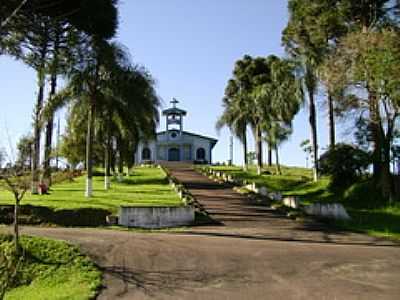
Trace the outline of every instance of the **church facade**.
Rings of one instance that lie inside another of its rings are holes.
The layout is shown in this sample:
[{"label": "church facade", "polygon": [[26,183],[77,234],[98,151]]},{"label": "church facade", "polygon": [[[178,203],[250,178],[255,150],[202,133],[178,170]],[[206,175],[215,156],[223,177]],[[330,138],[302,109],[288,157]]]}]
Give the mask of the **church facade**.
[{"label": "church facade", "polygon": [[217,139],[189,132],[183,130],[183,120],[187,113],[187,112],[177,107],[178,101],[174,99],[172,102],[172,107],[163,111],[162,114],[165,118],[166,130],[157,133],[155,140],[145,141],[140,141],[135,154],[135,162],[139,164],[152,162],[156,163],[164,161],[180,161],[200,163],[212,163],[212,151],[217,142]]}]

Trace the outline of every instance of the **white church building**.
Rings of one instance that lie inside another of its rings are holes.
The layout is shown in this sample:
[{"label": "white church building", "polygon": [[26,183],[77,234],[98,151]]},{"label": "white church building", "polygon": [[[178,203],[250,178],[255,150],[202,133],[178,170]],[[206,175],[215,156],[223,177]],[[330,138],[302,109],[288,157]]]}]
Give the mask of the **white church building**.
[{"label": "white church building", "polygon": [[145,141],[139,142],[135,155],[135,163],[138,164],[153,162],[157,163],[164,161],[181,161],[197,163],[212,163],[212,151],[217,142],[217,139],[189,132],[183,130],[183,118],[187,115],[186,111],[181,109],[176,106],[178,102],[175,98],[172,102],[172,107],[163,111],[162,114],[165,118],[166,130],[157,133],[155,140]]}]

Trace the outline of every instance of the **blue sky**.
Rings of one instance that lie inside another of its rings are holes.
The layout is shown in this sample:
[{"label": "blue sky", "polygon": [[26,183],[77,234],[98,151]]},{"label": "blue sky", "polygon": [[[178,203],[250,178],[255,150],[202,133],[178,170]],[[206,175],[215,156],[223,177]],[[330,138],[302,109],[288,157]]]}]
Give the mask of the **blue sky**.
[{"label": "blue sky", "polygon": [[[120,0],[120,27],[116,39],[130,50],[133,62],[143,65],[149,70],[157,82],[157,92],[163,100],[164,108],[169,106],[169,101],[174,97],[181,101],[180,106],[189,112],[184,124],[185,130],[216,137],[220,139],[213,153],[215,162],[228,160],[229,130],[222,130],[219,135],[215,130],[215,123],[222,110],[221,101],[226,83],[230,77],[234,63],[244,55],[265,56],[272,54],[285,55],[281,43],[281,33],[287,22],[287,1],[275,0],[266,1],[262,0],[213,0],[190,1],[180,0],[149,0],[145,1],[133,0]],[[36,80],[35,73],[21,63],[3,56],[0,60],[1,103],[0,120],[0,146],[8,148],[8,135],[14,144],[19,136],[31,130],[31,118],[36,95]],[[303,140],[309,138],[309,127],[307,121],[307,112],[303,110],[295,119],[293,136],[281,149],[281,158],[284,163],[290,165],[305,165],[305,156],[298,144]],[[319,111],[319,138],[323,148],[327,141],[327,120],[325,110],[321,104]],[[239,141],[234,140],[234,158],[236,163],[242,163],[242,149]],[[254,148],[252,138],[249,147]],[[165,122],[160,122],[161,130]]]}]

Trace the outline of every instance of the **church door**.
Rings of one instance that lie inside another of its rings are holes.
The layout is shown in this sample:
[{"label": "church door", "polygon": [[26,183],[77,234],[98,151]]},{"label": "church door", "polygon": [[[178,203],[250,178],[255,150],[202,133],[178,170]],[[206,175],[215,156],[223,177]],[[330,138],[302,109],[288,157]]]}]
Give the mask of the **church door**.
[{"label": "church door", "polygon": [[168,151],[168,160],[171,161],[180,161],[180,150],[177,148],[170,148]]}]

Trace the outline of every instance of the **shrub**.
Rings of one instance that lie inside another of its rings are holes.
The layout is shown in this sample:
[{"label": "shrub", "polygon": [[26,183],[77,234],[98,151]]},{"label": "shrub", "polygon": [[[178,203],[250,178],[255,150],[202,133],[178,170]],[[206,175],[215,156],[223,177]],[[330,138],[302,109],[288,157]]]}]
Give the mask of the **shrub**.
[{"label": "shrub", "polygon": [[332,179],[330,186],[333,189],[343,189],[350,186],[352,184],[363,174],[371,162],[370,155],[366,152],[353,146],[345,144],[337,144],[335,147],[330,149],[321,155],[319,162],[320,173],[323,175],[330,175]]},{"label": "shrub", "polygon": [[[65,226],[93,226],[93,227],[106,225],[106,216],[111,215],[110,211],[104,209],[92,208],[64,209],[60,210],[55,210],[51,208],[45,207],[26,205],[20,206],[19,220],[21,224],[37,225],[42,224],[51,224]],[[13,205],[4,205],[0,207],[0,224],[12,224],[13,220]]]}]

